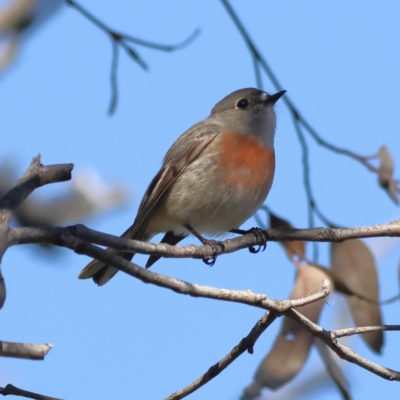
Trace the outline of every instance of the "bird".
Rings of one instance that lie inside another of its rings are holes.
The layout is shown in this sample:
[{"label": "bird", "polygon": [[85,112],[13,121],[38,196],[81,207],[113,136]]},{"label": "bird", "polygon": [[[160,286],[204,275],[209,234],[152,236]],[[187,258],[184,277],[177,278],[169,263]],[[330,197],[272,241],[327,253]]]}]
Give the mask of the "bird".
[{"label": "bird", "polygon": [[[242,224],[253,216],[266,199],[273,181],[275,169],[274,139],[276,128],[276,116],[273,105],[287,92],[283,90],[273,94],[254,88],[243,88],[235,91],[225,97],[213,107],[209,116],[187,130],[174,142],[165,155],[162,166],[150,183],[142,199],[134,222],[120,237],[144,241],[150,241],[156,234],[165,233],[161,243],[175,245],[190,234],[198,238],[202,243],[211,245],[215,254],[214,263],[218,247],[221,243],[202,236],[219,237],[229,232],[240,233],[247,233],[239,228]],[[79,279],[92,278],[97,285],[103,286],[119,271],[99,260],[93,260],[79,273]],[[130,261],[134,253],[107,248],[108,251]],[[158,260],[160,256],[150,256],[146,265],[147,269]]]}]

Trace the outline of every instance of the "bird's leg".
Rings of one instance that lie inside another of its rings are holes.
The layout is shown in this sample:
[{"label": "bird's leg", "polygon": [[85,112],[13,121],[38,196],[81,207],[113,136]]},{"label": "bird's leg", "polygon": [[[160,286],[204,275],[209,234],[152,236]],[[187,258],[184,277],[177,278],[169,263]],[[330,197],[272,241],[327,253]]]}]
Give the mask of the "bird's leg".
[{"label": "bird's leg", "polygon": [[244,235],[248,233],[252,233],[258,241],[259,240],[263,242],[263,244],[258,246],[258,249],[253,246],[249,246],[249,251],[254,254],[265,250],[267,245],[267,240],[269,239],[268,235],[266,231],[258,227],[254,227],[248,230],[236,229],[231,229],[229,232],[237,234]]},{"label": "bird's leg", "polygon": [[191,225],[188,224],[184,227],[192,234],[204,245],[209,245],[212,249],[213,250],[213,254],[211,258],[203,258],[203,262],[208,265],[212,267],[215,263],[220,248],[223,252],[225,248],[224,243],[219,241],[207,239],[205,238],[196,231]]}]

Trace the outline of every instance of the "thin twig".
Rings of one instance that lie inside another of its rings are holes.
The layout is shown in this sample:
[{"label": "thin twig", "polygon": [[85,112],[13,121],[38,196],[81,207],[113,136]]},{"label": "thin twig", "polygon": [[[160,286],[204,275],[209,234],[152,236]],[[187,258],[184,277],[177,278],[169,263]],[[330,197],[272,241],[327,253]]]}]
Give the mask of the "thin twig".
[{"label": "thin twig", "polygon": [[[283,99],[292,114],[294,126],[302,148],[303,170],[303,178],[306,191],[308,207],[308,214],[309,228],[313,228],[315,226],[314,217],[315,212],[321,220],[329,226],[329,220],[322,214],[318,208],[312,193],[310,178],[310,170],[308,156],[308,147],[301,129],[301,125],[303,120],[298,111],[289,99],[286,94]],[[262,67],[274,85],[277,90],[282,90],[282,86],[264,58],[256,47],[254,42],[230,4],[227,0],[221,0],[231,18],[242,36],[251,54],[253,60],[256,77],[256,81],[260,89],[262,88],[261,83],[260,66]],[[314,260],[318,260],[318,246],[314,244]]]},{"label": "thin twig", "polygon": [[304,185],[308,201],[309,209],[309,227],[314,227],[314,219],[313,214],[315,213],[322,222],[328,226],[333,227],[338,225],[330,221],[321,211],[318,206],[316,201],[311,187],[310,170],[309,153],[308,146],[300,125],[300,122],[297,115],[293,113],[293,121],[298,138],[301,145],[302,150],[303,172]]},{"label": "thin twig", "polygon": [[374,156],[361,156],[356,153],[346,149],[339,147],[328,142],[319,135],[316,131],[300,113],[298,113],[299,119],[304,127],[315,140],[319,144],[335,153],[345,155],[359,162],[372,172],[377,172],[377,168],[372,165],[372,164],[367,161],[371,159],[376,157]]},{"label": "thin twig", "polygon": [[118,99],[118,91],[117,74],[118,64],[119,48],[115,40],[111,40],[112,46],[112,60],[110,77],[111,87],[111,98],[109,106],[108,114],[111,115],[115,112],[116,107]]},{"label": "thin twig", "polygon": [[[301,145],[302,150],[303,170],[303,180],[306,192],[308,208],[308,228],[315,228],[314,212],[316,205],[312,192],[311,188],[310,175],[310,171],[308,155],[308,147],[303,134],[295,116],[293,116],[293,120],[296,132]],[[318,244],[314,242],[313,245],[313,259],[316,263],[318,259]]]},{"label": "thin twig", "polygon": [[370,326],[350,328],[343,329],[333,330],[330,332],[332,336],[332,337],[337,338],[370,332],[383,331],[400,331],[400,325],[380,325],[378,326]]},{"label": "thin twig", "polygon": [[[318,207],[312,194],[310,186],[309,165],[304,164],[308,160],[308,156],[305,152],[307,148],[301,129],[303,127],[308,134],[321,146],[326,148],[331,151],[351,158],[359,162],[367,168],[370,172],[378,173],[379,169],[370,162],[371,159],[377,158],[377,156],[363,156],[349,150],[334,145],[323,139],[311,125],[303,116],[291,100],[289,95],[286,94],[282,99],[289,109],[293,117],[295,128],[302,146],[303,158],[304,180],[308,182],[308,187],[306,183],[306,190],[309,212],[309,227],[313,227],[313,216],[310,215],[315,213],[324,223],[330,226],[330,220],[323,215]],[[261,88],[260,66],[262,68],[277,90],[282,90],[283,88],[279,81],[264,57],[263,57],[237,14],[233,9],[228,0],[221,0],[222,3],[231,19],[238,30],[247,46],[252,58],[258,87]],[[316,251],[316,247],[314,245],[314,255]],[[395,200],[395,196],[390,197]]]},{"label": "thin twig", "polygon": [[[254,41],[251,39],[249,34],[233,9],[228,0],[221,0],[221,1],[231,18],[234,23],[241,34],[253,57],[258,60],[260,64],[263,68],[272,82],[275,87],[278,91],[283,90],[283,88],[279,82],[276,76],[272,71],[272,70],[263,57],[255,45]],[[285,102],[287,100],[286,94],[283,98]]]},{"label": "thin twig", "polygon": [[0,389],[0,394],[4,396],[10,395],[19,396],[31,399],[38,400],[62,400],[59,398],[51,397],[28,391],[19,388],[13,385],[9,384],[5,387]]},{"label": "thin twig", "polygon": [[187,46],[200,34],[200,30],[196,29],[190,36],[180,43],[172,45],[165,45],[144,40],[117,31],[111,28],[92,14],[86,9],[74,0],[65,0],[69,5],[73,7],[98,28],[107,34],[110,38],[112,42],[112,57],[110,78],[111,84],[111,96],[108,114],[111,115],[115,112],[118,99],[118,90],[117,81],[119,45],[123,48],[131,59],[132,59],[141,67],[145,70],[147,70],[148,66],[136,50],[131,47],[128,43],[132,43],[137,45],[155,50],[166,52],[171,52],[182,49]]},{"label": "thin twig", "polygon": [[261,319],[257,322],[248,335],[244,338],[225,356],[219,361],[208,369],[203,375],[184,388],[175,392],[166,398],[164,400],[178,400],[187,396],[200,388],[218,375],[242,354],[247,351],[251,354],[253,353],[253,348],[255,343],[261,335],[274,321],[278,316],[269,311],[267,311]]},{"label": "thin twig", "polygon": [[327,332],[321,327],[310,320],[294,309],[289,309],[285,315],[295,320],[305,327],[315,336],[319,338],[333,350],[340,358],[353,363],[381,377],[390,381],[400,381],[400,372],[394,370],[377,364],[358,354],[348,347],[334,339],[328,330]]},{"label": "thin twig", "polygon": [[[367,161],[375,156],[362,156],[346,149],[341,148],[330,143],[321,137],[306,119],[302,115],[294,104],[290,99],[290,97],[286,94],[282,99],[291,111],[292,113],[296,114],[298,119],[307,131],[316,141],[320,145],[336,153],[345,155],[358,161],[371,171],[375,172],[378,170]],[[266,60],[261,54],[251,37],[236,13],[233,9],[228,0],[221,0],[221,1],[235,25],[242,36],[253,58],[257,59],[274,86],[278,91],[283,90],[283,86],[282,86]]]},{"label": "thin twig", "polygon": [[253,56],[253,62],[255,74],[256,80],[256,84],[259,89],[262,89],[263,87],[262,77],[261,75],[260,66],[257,58]]}]

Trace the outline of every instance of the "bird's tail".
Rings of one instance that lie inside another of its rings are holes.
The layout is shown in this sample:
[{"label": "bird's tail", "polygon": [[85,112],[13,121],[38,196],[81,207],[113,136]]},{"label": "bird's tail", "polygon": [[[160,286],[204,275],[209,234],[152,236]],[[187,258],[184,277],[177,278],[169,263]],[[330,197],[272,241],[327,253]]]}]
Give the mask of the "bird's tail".
[{"label": "bird's tail", "polygon": [[[80,279],[85,279],[92,278],[97,285],[101,286],[107,283],[118,271],[116,268],[109,266],[103,262],[98,260],[92,260],[80,273],[78,277]],[[160,243],[166,243],[171,245],[175,245],[185,238],[187,234],[176,234],[170,231],[166,233]],[[139,239],[137,232],[135,234],[132,227],[131,227],[120,236],[122,237],[132,239],[148,241],[155,235],[152,234],[142,234]],[[109,248],[105,250],[116,255],[120,256],[129,261],[130,261],[136,253],[124,252]],[[149,256],[146,266],[147,269],[156,262],[161,256]]]},{"label": "bird's tail", "polygon": [[[78,277],[80,279],[85,279],[92,278],[95,283],[99,286],[106,284],[109,280],[113,278],[118,271],[116,268],[109,266],[103,262],[98,260],[93,259],[85,268],[83,268]],[[108,248],[105,250],[111,253],[122,257],[130,261],[136,253],[125,252],[116,250],[114,249]],[[146,241],[151,239],[151,235],[150,237],[145,236],[144,238],[140,239],[132,237],[132,227],[131,227],[120,236],[122,237],[131,239],[144,240]]]}]

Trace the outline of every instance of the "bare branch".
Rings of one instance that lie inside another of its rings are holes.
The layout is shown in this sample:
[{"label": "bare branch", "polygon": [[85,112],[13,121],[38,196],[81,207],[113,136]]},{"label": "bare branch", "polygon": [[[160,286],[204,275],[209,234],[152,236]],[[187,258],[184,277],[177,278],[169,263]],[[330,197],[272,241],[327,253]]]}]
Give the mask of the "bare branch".
[{"label": "bare branch", "polygon": [[311,186],[310,169],[309,154],[308,145],[304,136],[300,122],[299,117],[294,110],[292,113],[293,121],[298,138],[301,145],[302,150],[303,172],[303,177],[306,194],[308,200],[309,214],[309,227],[314,227],[314,220],[313,215],[316,214],[320,220],[328,226],[333,227],[337,226],[326,217],[319,208],[315,199]]},{"label": "bare branch", "polygon": [[[48,243],[69,248],[80,254],[84,254],[100,260],[111,266],[119,269],[130,275],[135,277],[146,283],[151,283],[174,291],[178,293],[185,294],[195,297],[201,297],[245,304],[269,310],[274,310],[278,315],[283,313],[288,317],[293,319],[307,327],[313,334],[322,340],[343,359],[354,363],[388,380],[400,380],[400,373],[372,362],[354,352],[337,341],[333,342],[331,336],[322,328],[291,308],[295,305],[299,305],[298,300],[294,303],[290,300],[279,301],[269,299],[265,296],[247,291],[228,290],[193,284],[146,270],[133,263],[86,242],[74,236],[70,230],[74,231],[75,227],[66,228],[55,228],[42,230]],[[316,228],[330,234],[334,233],[334,238],[337,233],[354,234],[353,230],[358,228],[344,229],[328,229]],[[314,301],[329,295],[326,285],[318,295],[313,295],[308,298]],[[394,227],[399,230],[399,223],[385,224],[384,230],[389,230]],[[114,238],[110,235],[95,233],[97,235],[111,239],[117,243],[121,238]],[[14,228],[14,230],[29,229],[36,229],[36,233],[40,233],[40,228]],[[306,233],[311,230],[288,230],[290,231]],[[194,251],[197,246],[184,246]],[[127,241],[130,247],[136,241]],[[295,240],[302,240],[302,237],[294,237]],[[197,248],[198,250],[205,249],[207,246]],[[364,232],[371,234],[367,228]],[[237,238],[227,242],[243,239]],[[147,244],[155,247],[161,245]],[[137,242],[140,246],[146,243]],[[284,237],[285,241],[291,237]],[[274,230],[278,233],[283,230]],[[381,225],[376,229],[382,229]],[[317,236],[317,240],[322,238]]]},{"label": "bare branch", "polygon": [[31,399],[40,400],[60,400],[62,399],[47,396],[32,392],[21,389],[13,385],[9,384],[5,387],[0,389],[0,394],[4,396],[10,395],[19,396]]},{"label": "bare branch", "polygon": [[[9,235],[9,246],[21,244],[36,243],[44,243],[64,246],[57,242],[59,237],[64,233],[91,243],[110,247],[114,249],[169,258],[201,258],[212,256],[213,251],[209,245],[201,246],[192,245],[182,246],[173,246],[163,243],[150,243],[122,238],[90,229],[81,224],[63,228],[59,227],[54,228],[48,227],[17,227],[10,230]],[[400,237],[400,219],[385,224],[347,228],[325,228],[303,229],[277,228],[266,230],[267,240],[276,242],[289,241],[332,242],[338,242],[358,238],[385,237]],[[228,254],[251,246],[262,245],[261,239],[257,239],[253,234],[248,234],[223,241],[224,250],[218,248],[218,254]]]},{"label": "bare branch", "polygon": [[180,390],[175,392],[166,398],[164,400],[179,400],[189,395],[207,383],[218,375],[242,354],[247,350],[251,355],[253,352],[253,347],[255,343],[264,331],[273,323],[278,316],[269,311],[267,311],[261,319],[257,322],[248,335],[239,342],[228,354],[215,364],[209,368],[207,372],[186,387]]},{"label": "bare branch", "polygon": [[43,360],[48,353],[54,345],[50,343],[42,344],[36,344],[20,343],[0,341],[0,357],[6,357],[27,359],[34,360]]},{"label": "bare branch", "polygon": [[[118,269],[146,283],[149,283],[172,290],[178,293],[185,294],[195,297],[201,297],[219,300],[234,302],[251,305],[264,309],[272,309],[279,313],[285,313],[290,307],[303,305],[309,302],[313,302],[325,297],[330,293],[330,286],[325,284],[321,291],[302,300],[272,300],[261,294],[256,294],[248,290],[244,291],[223,289],[189,283],[181,280],[147,270],[133,263],[73,236],[69,230],[65,228],[52,228],[53,236],[47,236],[46,243],[69,248],[80,254],[84,254],[104,262],[109,265]],[[29,228],[40,232],[41,228]],[[146,244],[138,241],[137,244]]]},{"label": "bare branch", "polygon": [[[65,181],[71,179],[71,172],[74,164],[61,164],[46,166],[42,165],[40,161],[40,154],[33,159],[25,173],[0,201],[0,263],[6,249],[11,245],[10,224],[13,213],[32,192],[35,189],[46,184]],[[0,272],[0,309],[3,305],[5,300],[6,291],[3,279]]]},{"label": "bare branch", "polygon": [[270,79],[274,85],[279,91],[283,89],[276,76],[272,71],[268,64],[266,62],[250,37],[249,33],[247,32],[242,23],[239,19],[237,15],[234,11],[228,0],[220,0],[225,8],[242,36],[245,42],[248,47],[251,54],[255,59],[259,61],[260,64],[267,74]]},{"label": "bare branch", "polygon": [[66,164],[43,166],[40,162],[40,155],[39,155],[33,159],[33,160],[25,173],[0,201],[0,238],[2,242],[0,245],[0,261],[5,248],[1,251],[6,244],[4,238],[9,230],[9,226],[13,213],[20,205],[32,192],[35,189],[46,184],[68,180],[71,178],[71,171],[73,167],[73,164]]},{"label": "bare branch", "polygon": [[[354,352],[336,340],[335,331],[329,333],[293,309],[326,297],[331,292],[329,280],[324,280],[321,291],[305,298],[293,300],[272,300],[261,294],[256,294],[250,291],[230,290],[198,285],[149,271],[92,244],[96,243],[123,250],[168,257],[188,257],[201,258],[212,254],[211,246],[196,246],[192,245],[180,247],[129,240],[97,232],[80,225],[61,228],[9,228],[5,229],[2,224],[3,234],[0,242],[4,251],[11,245],[27,243],[46,243],[69,248],[80,254],[84,254],[102,261],[131,275],[142,281],[195,297],[200,297],[246,304],[271,311],[273,319],[283,314],[306,327],[313,335],[319,338],[342,358],[358,365],[386,379],[393,380],[400,380],[400,373],[372,362]],[[384,236],[400,236],[400,220],[386,224],[357,228],[271,229],[266,231],[269,241],[287,241],[292,240],[317,241],[338,241],[363,237]],[[2,213],[11,213],[35,188],[48,183],[68,179],[72,168],[70,164],[45,167],[40,164],[40,158],[36,157],[24,175],[7,194],[0,203],[4,209]],[[236,358],[246,350],[251,350],[250,341],[237,345],[231,353],[214,366],[202,377],[178,393],[175,398],[181,398],[214,377],[231,363],[232,353]],[[234,239],[226,240],[224,252],[228,253],[254,245],[261,244],[254,234],[248,234]],[[267,313],[250,334],[250,338],[256,338],[271,322]],[[359,333],[380,328],[376,327],[365,327],[354,330],[336,331],[339,335]],[[4,222],[8,222],[6,217],[2,217]],[[12,353],[9,347],[8,354]]]},{"label": "bare branch", "polygon": [[[266,60],[261,54],[251,37],[236,13],[233,9],[228,0],[221,0],[224,6],[235,25],[242,36],[251,54],[251,56],[258,60],[261,66],[275,87],[278,91],[283,90],[283,87],[278,80]],[[290,99],[288,95],[286,95],[282,98],[294,116],[307,130],[318,143],[323,146],[334,152],[345,155],[363,163],[370,170],[370,166],[366,162],[370,157],[363,157],[345,149],[340,148],[329,143],[320,137],[307,121],[303,117]]]},{"label": "bare branch", "polygon": [[[66,186],[62,196],[51,196],[47,200],[35,198],[30,195],[13,213],[13,218],[17,226],[55,226],[73,221],[86,219],[91,215],[95,214],[101,211],[106,211],[120,206],[126,204],[128,193],[126,185],[118,182],[113,183],[104,179],[96,169],[83,169],[80,171],[75,172],[73,182]],[[0,164],[0,200],[16,182],[15,175],[15,167],[6,162]]]},{"label": "bare branch", "polygon": [[[73,164],[61,164],[46,166],[42,165],[41,162],[40,155],[37,155],[32,161],[26,172],[24,174],[17,182],[13,188],[0,200],[0,210],[3,212],[7,211],[11,212],[15,210],[32,192],[35,189],[50,183],[61,182],[66,181],[71,179],[71,172],[73,168]],[[4,217],[0,217],[0,222],[4,222]]]},{"label": "bare branch", "polygon": [[110,116],[114,113],[117,105],[118,97],[118,89],[117,76],[118,64],[119,48],[116,42],[112,38],[110,35],[112,42],[112,61],[110,78],[111,86],[111,98],[108,113]]},{"label": "bare branch", "polygon": [[290,308],[285,315],[295,320],[311,331],[313,335],[319,338],[333,350],[340,358],[353,363],[385,379],[392,381],[400,381],[400,372],[394,370],[377,364],[358,354],[348,347],[339,342],[333,338],[329,331],[326,331],[321,327],[311,321],[295,310]]},{"label": "bare branch", "polygon": [[350,336],[358,334],[361,334],[369,332],[384,331],[400,331],[400,325],[381,325],[377,326],[370,326],[350,328],[335,330],[331,331],[330,333],[334,339],[346,336]]},{"label": "bare branch", "polygon": [[[318,300],[327,296],[330,292],[330,286],[328,281],[324,283],[321,291],[302,299],[278,301],[269,299],[264,295],[248,291],[229,290],[194,284],[147,270],[133,263],[80,239],[78,232],[83,231],[82,236],[88,235],[93,238],[98,238],[102,243],[107,242],[116,248],[132,249],[137,247],[143,253],[145,248],[153,250],[148,253],[157,254],[154,249],[161,247],[164,253],[166,248],[170,249],[173,254],[177,256],[176,249],[184,250],[179,256],[192,257],[201,253],[205,250],[211,254],[213,250],[208,246],[191,246],[178,247],[162,244],[154,244],[120,238],[91,230],[81,225],[64,228],[12,228],[10,235],[12,244],[25,243],[46,243],[68,248],[79,254],[84,254],[104,262],[146,283],[151,283],[161,287],[167,288],[179,293],[193,296],[242,303],[265,309],[272,309],[278,313],[285,313],[290,307],[298,307]],[[189,250],[188,254],[184,254],[185,248]],[[238,238],[225,243],[243,238]]]},{"label": "bare branch", "polygon": [[118,88],[117,81],[118,63],[119,45],[123,48],[131,59],[135,61],[139,66],[147,71],[148,67],[137,51],[138,50],[133,49],[129,43],[159,51],[170,52],[182,49],[190,44],[199,34],[201,30],[197,29],[181,43],[174,45],[165,45],[144,40],[116,31],[108,26],[75,1],[76,0],[65,0],[67,4],[73,7],[92,23],[109,36],[112,42],[112,58],[110,78],[111,84],[111,96],[108,114],[112,115],[115,111],[118,100]]}]

